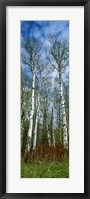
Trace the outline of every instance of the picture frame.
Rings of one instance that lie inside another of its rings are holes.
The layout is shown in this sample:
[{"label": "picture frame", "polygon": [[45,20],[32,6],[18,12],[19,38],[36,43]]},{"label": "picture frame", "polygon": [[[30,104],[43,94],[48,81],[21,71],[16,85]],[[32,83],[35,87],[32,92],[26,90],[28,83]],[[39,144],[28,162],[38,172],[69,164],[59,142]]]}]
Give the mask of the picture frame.
[{"label": "picture frame", "polygon": [[[53,1],[55,0],[47,1],[39,1],[25,0],[27,1],[21,0],[2,0],[0,3],[0,25],[1,29],[0,34],[0,82],[0,198],[40,198],[38,197],[45,198],[65,198],[69,199],[70,198],[74,199],[77,198],[77,199],[82,198],[90,198],[90,188],[89,190],[90,182],[90,121],[89,123],[90,117],[90,102],[89,104],[90,98],[90,60],[89,56],[90,52],[90,19],[89,21],[90,15],[90,1],[88,0],[61,0]],[[6,145],[6,7],[8,6],[84,6],[84,193],[29,193],[6,193],[6,180],[7,182],[6,175]]]}]

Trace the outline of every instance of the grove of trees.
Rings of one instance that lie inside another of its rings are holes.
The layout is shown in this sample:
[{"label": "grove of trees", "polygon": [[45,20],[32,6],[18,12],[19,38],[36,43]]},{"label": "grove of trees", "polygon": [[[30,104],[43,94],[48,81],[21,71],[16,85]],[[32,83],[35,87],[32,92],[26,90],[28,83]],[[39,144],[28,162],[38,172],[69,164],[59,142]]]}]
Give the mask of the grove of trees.
[{"label": "grove of trees", "polygon": [[55,33],[51,33],[47,35],[47,43],[35,38],[31,36],[26,37],[21,43],[21,152],[22,160],[28,162],[40,159],[42,161],[45,157],[52,161],[58,156],[62,158],[61,156],[68,154],[69,148],[69,71],[68,73],[69,67],[69,44],[67,40],[63,38],[60,32]]}]

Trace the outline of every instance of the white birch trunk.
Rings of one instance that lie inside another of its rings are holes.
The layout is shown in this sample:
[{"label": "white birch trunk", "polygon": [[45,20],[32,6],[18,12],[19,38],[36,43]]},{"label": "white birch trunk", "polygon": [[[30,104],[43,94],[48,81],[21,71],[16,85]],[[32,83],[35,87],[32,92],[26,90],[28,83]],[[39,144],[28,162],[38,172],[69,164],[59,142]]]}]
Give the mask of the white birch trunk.
[{"label": "white birch trunk", "polygon": [[51,145],[51,137],[48,129],[48,125],[47,127],[48,139],[48,143],[50,147]]},{"label": "white birch trunk", "polygon": [[54,132],[54,128],[53,130],[53,145],[55,148],[55,139]]},{"label": "white birch trunk", "polygon": [[46,97],[45,101],[46,105],[45,103],[46,108],[45,106],[46,110],[46,127],[48,139],[48,143],[50,147],[51,145],[51,138],[50,133],[48,127],[48,112],[47,114],[48,108],[48,99]]},{"label": "white birch trunk", "polygon": [[63,134],[63,143],[66,148],[68,147],[68,138],[67,125],[66,116],[65,105],[64,101],[63,90],[62,83],[61,74],[59,75],[60,79],[60,91],[61,101],[62,111],[62,115],[63,129],[64,133]]},{"label": "white birch trunk", "polygon": [[40,110],[39,112],[40,106],[40,100],[41,86],[41,81],[39,81],[39,88],[40,86],[37,100],[37,108],[38,106],[37,111],[35,124],[34,135],[33,146],[33,150],[37,149],[36,148],[37,138],[37,128],[39,116],[39,114]]},{"label": "white birch trunk", "polygon": [[[29,142],[31,141],[30,140],[32,137],[33,121],[34,111],[34,103],[35,89],[35,71],[34,69],[32,80],[32,93],[31,102],[32,102],[31,106],[30,119],[29,125],[28,136]],[[29,143],[28,144],[28,150],[29,150],[31,146],[30,147],[30,143]]]},{"label": "white birch trunk", "polygon": [[34,135],[33,146],[33,150],[37,149],[36,148],[37,138],[37,128],[39,115],[40,101],[40,93],[38,93],[37,105],[38,105],[37,111],[35,124]]},{"label": "white birch trunk", "polygon": [[[54,114],[53,115],[52,127],[53,139],[53,145],[55,148],[55,142],[54,129],[54,125],[53,127],[54,119]],[[54,108],[53,109],[54,105],[53,103],[52,112],[54,113]]]},{"label": "white birch trunk", "polygon": [[53,99],[52,110],[52,128],[51,126],[52,130],[52,136],[53,146],[55,146],[55,142],[54,129],[54,101]]}]

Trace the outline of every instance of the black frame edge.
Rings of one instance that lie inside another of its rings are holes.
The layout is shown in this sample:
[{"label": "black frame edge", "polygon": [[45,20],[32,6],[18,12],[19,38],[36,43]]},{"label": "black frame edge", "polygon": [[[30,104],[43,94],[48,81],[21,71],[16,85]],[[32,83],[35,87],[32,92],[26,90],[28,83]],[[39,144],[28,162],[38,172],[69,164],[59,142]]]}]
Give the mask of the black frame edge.
[{"label": "black frame edge", "polygon": [[88,199],[90,198],[90,0],[88,3]]},{"label": "black frame edge", "polygon": [[[87,78],[88,74],[88,67],[85,67],[86,66],[88,66],[88,47],[87,49],[88,43],[88,13],[89,15],[88,10],[88,2],[84,7],[84,79],[87,80],[87,81],[84,82],[84,132],[85,132],[89,132],[88,131],[88,104],[87,102],[88,98],[88,94],[87,90],[88,86],[88,77]],[[88,185],[87,180],[88,182],[87,178],[88,180],[88,171],[87,167],[88,163],[88,150],[87,143],[88,137],[88,133],[85,134],[85,133],[84,134],[84,190],[86,195],[88,198]]]},{"label": "black frame edge", "polygon": [[0,1],[0,25],[2,32],[0,30],[0,198],[4,193],[5,195],[6,189],[6,66],[5,68],[6,62],[6,38],[5,40],[6,36],[6,31],[5,27],[6,29],[5,23],[6,23],[3,17],[2,18],[3,14],[3,11],[6,10],[2,8],[2,4]]},{"label": "black frame edge", "polygon": [[[89,105],[90,97],[90,57],[89,59],[90,53],[90,20],[89,22],[90,14],[90,1],[88,0],[57,0],[53,2],[53,0],[45,1],[41,2],[41,0],[39,1],[34,0],[30,2],[29,0],[25,0],[27,1],[25,3],[24,0],[2,0],[2,2],[0,2],[0,26],[2,30],[2,33],[0,30],[0,44],[1,42],[0,49],[0,198],[19,198],[33,198],[35,199],[41,197],[45,199],[49,199],[58,197],[63,199],[65,198],[70,199],[68,198],[77,199],[83,198],[82,199],[86,198],[90,199],[90,191],[89,187],[90,183],[90,156],[89,158],[90,150],[90,121],[90,103]],[[6,6],[30,6],[28,5],[35,6],[50,6],[50,5],[54,6],[58,5],[63,6],[84,6],[85,14],[84,23],[85,21],[85,29],[84,27],[85,34],[84,38],[85,40],[84,44],[85,48],[85,60],[84,64],[88,66],[87,68],[86,66],[84,76],[87,81],[84,86],[85,90],[85,96],[84,100],[85,110],[85,129],[88,133],[84,135],[85,143],[85,152],[84,150],[85,158],[85,167],[84,171],[85,171],[84,175],[85,181],[85,193],[83,194],[77,194],[79,193],[71,194],[63,194],[65,193],[59,194],[40,194],[34,194],[30,194],[16,193],[18,194],[12,193],[6,193],[6,124],[6,74],[6,66],[5,68],[6,62],[6,12]],[[88,142],[88,148],[87,145],[87,140]],[[88,165],[88,170],[87,167],[87,163]]]}]

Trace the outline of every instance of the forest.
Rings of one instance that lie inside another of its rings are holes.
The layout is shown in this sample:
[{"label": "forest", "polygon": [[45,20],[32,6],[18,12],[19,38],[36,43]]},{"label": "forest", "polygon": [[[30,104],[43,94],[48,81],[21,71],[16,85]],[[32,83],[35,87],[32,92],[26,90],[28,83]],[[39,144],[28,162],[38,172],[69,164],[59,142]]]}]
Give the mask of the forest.
[{"label": "forest", "polygon": [[21,24],[21,178],[69,178],[69,38],[68,27],[69,25],[67,21],[63,22],[62,21],[56,22],[47,22],[33,21],[35,22],[27,21],[22,21]]}]

